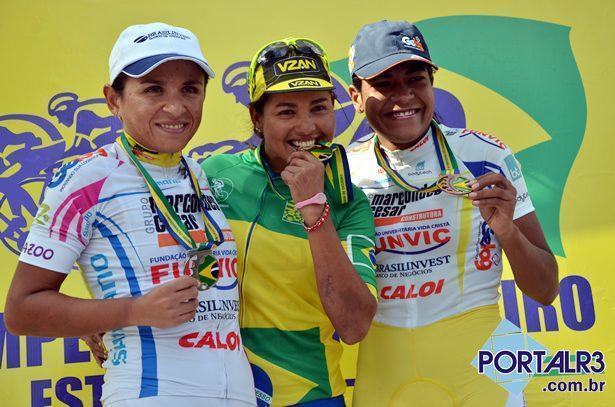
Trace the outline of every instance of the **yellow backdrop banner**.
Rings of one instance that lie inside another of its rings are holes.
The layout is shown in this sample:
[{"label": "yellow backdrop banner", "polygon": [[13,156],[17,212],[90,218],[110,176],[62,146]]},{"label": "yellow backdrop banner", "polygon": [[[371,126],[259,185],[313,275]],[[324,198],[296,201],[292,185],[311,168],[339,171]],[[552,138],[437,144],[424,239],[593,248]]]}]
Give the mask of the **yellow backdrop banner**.
[{"label": "yellow backdrop banner", "polygon": [[[614,47],[615,5],[605,0],[543,2],[534,0],[506,1],[477,0],[460,2],[340,1],[279,2],[271,1],[98,1],[1,1],[0,6],[0,90],[0,262],[5,265],[0,281],[0,401],[4,406],[99,406],[103,371],[95,365],[84,344],[73,338],[15,337],[6,331],[3,315],[5,298],[19,254],[45,185],[61,164],[116,139],[121,124],[108,112],[101,91],[108,77],[108,55],[117,36],[127,25],[159,21],[186,27],[196,33],[217,77],[208,85],[203,124],[185,152],[199,161],[210,154],[242,152],[251,133],[246,78],[250,56],[266,42],[292,35],[317,39],[329,51],[339,102],[336,112],[337,140],[345,145],[368,132],[364,119],[355,113],[345,89],[350,85],[346,56],[355,33],[364,24],[381,19],[404,19],[417,23],[425,36],[434,60],[441,68],[435,78],[436,110],[451,126],[474,128],[496,135],[511,147],[522,164],[532,199],[560,269],[561,293],[552,306],[542,307],[516,290],[508,265],[505,270],[500,303],[502,314],[550,350],[584,350],[605,352],[606,372],[591,377],[606,383],[603,392],[543,391],[548,381],[577,380],[580,376],[534,378],[526,389],[527,405],[615,405],[609,363],[615,356],[612,322],[615,318],[615,299],[609,292],[615,288],[608,252],[615,247],[615,212],[609,203],[615,200],[613,159],[615,140],[609,122],[615,88]],[[62,290],[74,296],[89,297],[79,271],[72,271]],[[357,349],[348,347],[343,364],[351,398]]]}]

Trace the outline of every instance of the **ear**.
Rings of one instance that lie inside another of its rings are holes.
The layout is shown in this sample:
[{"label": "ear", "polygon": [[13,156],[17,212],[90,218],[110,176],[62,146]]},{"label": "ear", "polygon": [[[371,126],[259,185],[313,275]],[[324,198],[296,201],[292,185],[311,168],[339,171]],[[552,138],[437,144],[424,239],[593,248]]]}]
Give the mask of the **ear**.
[{"label": "ear", "polygon": [[260,129],[262,133],[262,119],[261,117],[251,105],[249,108],[250,117],[254,128]]},{"label": "ear", "polygon": [[106,84],[103,89],[103,93],[105,97],[106,103],[110,111],[117,117],[121,119],[120,105],[119,103],[121,97],[119,93],[108,84]]},{"label": "ear", "polygon": [[361,89],[357,89],[354,85],[350,85],[349,90],[350,96],[355,109],[355,111],[362,113],[364,112],[364,104],[360,90]]}]

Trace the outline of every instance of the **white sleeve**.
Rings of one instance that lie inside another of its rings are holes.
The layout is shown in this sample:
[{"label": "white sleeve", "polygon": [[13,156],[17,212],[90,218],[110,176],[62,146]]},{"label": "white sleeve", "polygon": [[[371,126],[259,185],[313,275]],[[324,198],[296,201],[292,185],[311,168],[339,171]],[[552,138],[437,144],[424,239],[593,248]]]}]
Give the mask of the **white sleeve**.
[{"label": "white sleeve", "polygon": [[101,190],[107,178],[98,176],[95,163],[76,160],[66,164],[59,169],[45,190],[44,198],[33,221],[27,238],[21,250],[20,261],[53,271],[68,274],[73,265],[89,242],[92,232],[92,228],[96,215],[96,209]]},{"label": "white sleeve", "polygon": [[517,219],[525,215],[534,211],[535,209],[532,202],[522,173],[521,166],[519,162],[508,148],[506,148],[506,155],[505,155],[501,166],[505,176],[512,183],[516,190],[516,204],[513,219]]}]

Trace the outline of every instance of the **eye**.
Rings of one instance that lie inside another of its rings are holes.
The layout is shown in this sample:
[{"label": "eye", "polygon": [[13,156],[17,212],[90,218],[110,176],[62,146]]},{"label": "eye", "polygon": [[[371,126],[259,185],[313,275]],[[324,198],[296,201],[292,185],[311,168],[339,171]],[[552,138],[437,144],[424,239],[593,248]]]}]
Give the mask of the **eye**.
[{"label": "eye", "polygon": [[184,92],[192,94],[197,94],[201,91],[200,90],[198,87],[190,85],[191,86],[186,86],[182,89],[184,89]]},{"label": "eye", "polygon": [[328,106],[327,106],[323,104],[319,104],[312,107],[312,111],[315,112],[325,112],[329,110]]},{"label": "eye", "polygon": [[383,89],[387,88],[391,86],[391,83],[388,81],[377,81],[372,84],[373,87],[377,89]]},{"label": "eye", "polygon": [[295,113],[294,110],[290,109],[285,109],[277,112],[276,115],[281,116],[290,116],[294,114]]},{"label": "eye", "polygon": [[146,93],[161,93],[162,91],[162,87],[157,85],[151,85],[153,86],[149,86],[143,91]]}]

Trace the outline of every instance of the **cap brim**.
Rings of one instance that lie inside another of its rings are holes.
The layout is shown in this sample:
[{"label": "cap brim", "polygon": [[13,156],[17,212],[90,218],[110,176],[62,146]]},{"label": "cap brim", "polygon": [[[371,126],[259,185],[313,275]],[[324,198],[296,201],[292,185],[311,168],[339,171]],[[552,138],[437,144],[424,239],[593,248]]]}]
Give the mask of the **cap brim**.
[{"label": "cap brim", "polygon": [[393,54],[373,62],[355,70],[354,74],[362,79],[370,79],[401,63],[408,61],[412,61],[423,62],[433,67],[437,70],[438,66],[431,61],[418,55],[407,53],[396,53],[398,54]]},{"label": "cap brim", "polygon": [[169,61],[176,60],[187,60],[195,63],[201,67],[207,74],[210,78],[214,78],[215,74],[211,67],[204,61],[193,57],[177,54],[163,54],[159,55],[148,57],[135,62],[125,67],[122,72],[131,77],[138,78],[148,74],[162,64]]},{"label": "cap brim", "polygon": [[334,84],[321,78],[307,77],[302,78],[294,78],[290,80],[278,83],[266,88],[264,93],[279,93],[284,92],[305,91],[334,90]]}]

